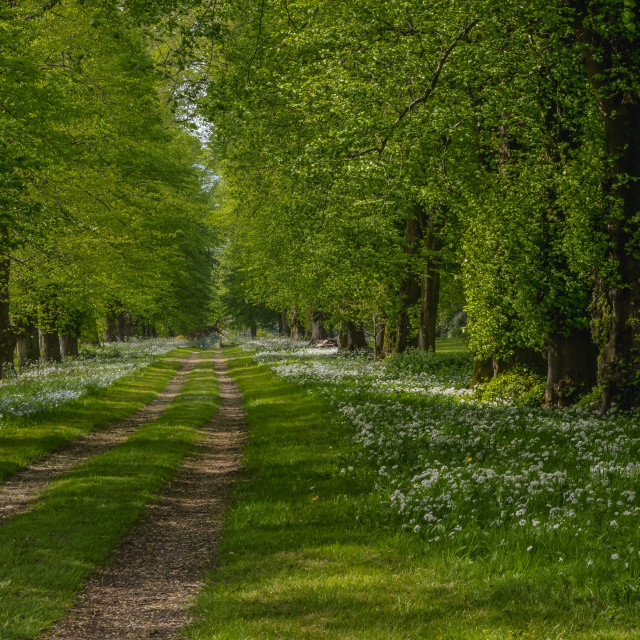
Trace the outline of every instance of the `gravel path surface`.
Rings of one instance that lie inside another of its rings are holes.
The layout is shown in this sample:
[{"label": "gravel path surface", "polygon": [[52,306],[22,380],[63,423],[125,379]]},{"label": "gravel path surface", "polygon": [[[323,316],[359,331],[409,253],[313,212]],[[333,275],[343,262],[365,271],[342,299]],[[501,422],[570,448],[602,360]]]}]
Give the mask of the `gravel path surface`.
[{"label": "gravel path surface", "polygon": [[241,406],[241,396],[220,355],[216,354],[214,363],[218,378],[222,402],[218,413],[202,430],[204,436],[194,454],[185,459],[175,480],[156,504],[150,505],[145,516],[112,555],[110,564],[89,578],[79,602],[45,638],[72,640],[121,640],[151,638],[166,640],[181,637],[181,630],[189,621],[189,609],[195,595],[202,586],[205,571],[215,564],[216,550],[226,508],[230,499],[230,490],[241,467],[241,455],[246,436],[244,411]]},{"label": "gravel path surface", "polygon": [[171,401],[178,396],[196,362],[197,351],[187,357],[178,360],[181,364],[176,374],[154,400],[135,413],[121,421],[89,433],[30,464],[27,468],[12,475],[0,486],[0,525],[6,518],[31,510],[39,494],[47,484],[67,471],[94,456],[98,455],[123,442],[133,433],[146,424],[158,418],[166,409]]}]

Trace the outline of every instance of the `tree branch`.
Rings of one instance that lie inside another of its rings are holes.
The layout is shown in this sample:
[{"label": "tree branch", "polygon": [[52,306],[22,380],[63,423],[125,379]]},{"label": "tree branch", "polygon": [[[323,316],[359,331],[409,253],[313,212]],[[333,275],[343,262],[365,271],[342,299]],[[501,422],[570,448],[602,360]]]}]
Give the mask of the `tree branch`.
[{"label": "tree branch", "polygon": [[371,147],[363,151],[350,153],[347,157],[352,158],[359,157],[375,151],[382,154],[392,134],[405,117],[411,113],[417,106],[426,102],[435,89],[445,64],[448,58],[460,41],[464,39],[478,23],[478,20],[473,20],[465,25],[446,49],[442,52],[437,65],[433,73],[429,84],[423,93],[411,101],[399,114],[386,136],[382,138],[380,144],[376,147]]}]

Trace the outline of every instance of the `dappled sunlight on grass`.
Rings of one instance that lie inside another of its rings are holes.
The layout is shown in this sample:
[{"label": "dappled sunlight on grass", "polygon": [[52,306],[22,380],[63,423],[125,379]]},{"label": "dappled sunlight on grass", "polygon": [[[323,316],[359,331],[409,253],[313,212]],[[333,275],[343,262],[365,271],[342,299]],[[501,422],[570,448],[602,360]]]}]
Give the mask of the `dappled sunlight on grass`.
[{"label": "dappled sunlight on grass", "polygon": [[172,356],[185,355],[192,350],[175,350],[164,359],[155,362],[131,378],[120,379],[107,389],[103,389],[55,409],[26,416],[7,418],[0,432],[0,480],[22,468],[35,458],[48,453],[90,431],[96,430],[130,415],[152,400],[176,372],[179,366]]},{"label": "dappled sunlight on grass", "polygon": [[637,604],[598,594],[567,566],[559,572],[557,560],[529,559],[530,554],[518,555],[497,540],[491,550],[480,554],[426,543],[422,537],[398,532],[397,521],[381,507],[370,474],[356,467],[349,475],[340,472],[358,452],[350,433],[322,396],[296,384],[281,382],[262,365],[250,365],[247,355],[229,351],[231,370],[245,396],[251,438],[246,454],[247,477],[240,483],[219,552],[220,564],[209,576],[210,583],[199,598],[195,611],[199,619],[188,631],[193,640],[296,639],[325,640],[491,639],[519,638],[569,640],[624,639],[637,637]]},{"label": "dappled sunlight on grass", "polygon": [[453,383],[460,375],[467,355],[455,344],[447,356],[411,352],[381,364],[364,355],[346,358],[338,355],[318,360],[285,342],[280,353],[274,340],[259,348],[253,359],[263,363],[262,349],[268,349],[267,364],[280,378],[303,386],[309,397],[318,395],[340,420],[353,441],[339,471],[348,478],[367,475],[377,517],[393,530],[402,528],[423,538],[427,543],[477,556],[505,547],[515,556],[514,564],[554,566],[557,573],[591,584],[596,591],[633,596],[640,573],[640,531],[636,525],[640,510],[640,413],[611,412],[604,418],[578,406],[561,411],[468,400],[468,390],[456,391]]},{"label": "dappled sunlight on grass", "polygon": [[[179,395],[160,418],[143,427],[124,443],[70,471],[47,487],[33,510],[7,520],[0,529],[0,636],[5,640],[32,639],[56,621],[73,601],[89,573],[102,562],[142,514],[146,504],[155,497],[175,474],[180,463],[199,437],[196,429],[215,415],[219,403],[212,363],[208,359],[199,361],[185,384],[186,399]],[[193,395],[202,399],[197,402],[192,399]]]}]

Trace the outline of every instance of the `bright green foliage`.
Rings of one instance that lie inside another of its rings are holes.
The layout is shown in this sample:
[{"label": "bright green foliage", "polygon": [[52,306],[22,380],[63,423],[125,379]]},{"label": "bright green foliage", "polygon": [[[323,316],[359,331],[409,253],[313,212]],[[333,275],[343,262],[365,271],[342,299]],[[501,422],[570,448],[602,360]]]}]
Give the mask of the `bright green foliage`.
[{"label": "bright green foliage", "polygon": [[229,266],[222,277],[222,288],[219,294],[220,309],[219,313],[225,325],[233,328],[242,329],[249,327],[256,331],[258,326],[272,329],[278,324],[278,314],[269,308],[263,303],[253,303],[247,299],[248,289],[245,284],[242,271],[236,266]]},{"label": "bright green foliage", "polygon": [[13,181],[13,189],[2,193],[14,200],[13,206],[3,206],[3,212],[25,211],[6,220],[12,245],[11,299],[13,315],[32,314],[43,300],[54,300],[57,308],[103,312],[116,300],[127,310],[161,326],[184,332],[205,326],[211,294],[212,247],[217,242],[210,222],[207,175],[200,165],[200,144],[176,123],[170,98],[149,49],[158,28],[142,28],[127,11],[120,11],[114,3],[58,2],[55,11],[29,1],[15,9],[3,8],[3,30],[12,39],[1,62],[11,81],[2,87],[3,112],[0,116],[6,158],[5,181]]},{"label": "bright green foliage", "polygon": [[491,379],[481,390],[481,397],[483,401],[501,403],[505,402],[519,406],[527,406],[536,407],[541,405],[544,401],[545,379],[535,372],[522,367],[517,367],[512,370],[499,375]]},{"label": "bright green foliage", "polygon": [[[490,2],[432,3],[427,7],[418,2],[310,3],[302,0],[262,5],[252,2],[221,4],[222,25],[216,69],[200,111],[216,125],[209,144],[222,177],[220,214],[227,223],[236,261],[250,296],[275,308],[319,308],[337,316],[362,319],[383,314],[390,321],[403,311],[406,301],[400,291],[408,276],[419,277],[429,259],[451,284],[462,274],[470,323],[470,346],[477,356],[507,357],[522,347],[542,350],[549,333],[568,335],[587,327],[593,270],[602,261],[604,243],[592,241],[603,204],[597,189],[603,173],[601,123],[574,41],[571,9],[536,2],[520,7]],[[420,245],[412,254],[405,252],[405,222],[415,205],[425,211],[438,249]],[[457,287],[443,289],[455,298]]]},{"label": "bright green foliage", "polygon": [[[223,14],[232,16],[221,38],[221,63],[201,110],[215,125],[211,145],[223,177],[223,206],[250,292],[275,308],[318,308],[341,317],[366,318],[382,310],[392,315],[397,309],[396,290],[408,270],[420,272],[420,262],[402,252],[407,211],[418,201],[433,210],[441,210],[448,184],[441,168],[442,132],[454,124],[449,114],[432,123],[419,102],[409,109],[413,98],[429,89],[425,69],[441,60],[442,48],[450,46],[471,23],[461,3],[451,8],[447,2],[414,17],[416,32],[399,25],[410,6],[396,3],[277,3],[264,7],[250,2],[223,4]],[[437,14],[439,26],[446,25],[436,39],[425,39],[422,34],[435,24]]]}]

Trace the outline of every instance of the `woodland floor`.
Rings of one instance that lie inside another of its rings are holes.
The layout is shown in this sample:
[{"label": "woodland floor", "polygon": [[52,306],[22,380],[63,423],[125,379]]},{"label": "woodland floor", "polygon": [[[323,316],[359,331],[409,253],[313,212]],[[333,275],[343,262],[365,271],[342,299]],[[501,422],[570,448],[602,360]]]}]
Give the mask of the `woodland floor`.
[{"label": "woodland floor", "polygon": [[[8,478],[0,488],[0,640],[122,640],[150,638],[320,640],[629,640],[639,638],[637,599],[626,602],[606,591],[596,592],[592,583],[570,582],[565,575],[570,562],[529,564],[512,559],[513,552],[494,544],[490,554],[455,554],[423,544],[418,536],[389,529],[371,491],[371,475],[351,473],[357,451],[323,395],[295,381],[284,380],[248,353],[234,348],[225,352],[185,351],[153,389],[161,394],[135,414],[81,437]],[[123,400],[114,394],[108,401],[119,408]],[[620,583],[620,575],[609,578],[611,585]],[[394,412],[402,408],[394,395]]]},{"label": "woodland floor", "polygon": [[[216,354],[212,362],[218,379],[220,406],[215,416],[199,429],[200,437],[192,451],[182,462],[175,477],[160,495],[148,505],[142,518],[109,556],[106,564],[90,575],[76,604],[56,626],[40,637],[75,640],[144,638],[149,637],[165,639],[181,637],[181,629],[190,622],[188,613],[194,596],[203,585],[204,572],[215,563],[215,551],[232,486],[241,465],[241,456],[246,434],[242,397],[221,356]],[[27,512],[38,503],[39,494],[54,478],[127,440],[135,432],[158,418],[181,392],[189,374],[196,364],[197,352],[181,360],[179,371],[152,402],[125,420],[85,436],[13,475],[0,489],[0,525],[16,515]]]},{"label": "woodland floor", "polygon": [[154,400],[135,413],[121,421],[85,435],[51,454],[44,456],[8,479],[0,487],[0,524],[5,518],[27,512],[34,504],[41,491],[53,480],[71,469],[127,440],[133,433],[149,422],[158,418],[166,409],[172,400],[179,395],[189,374],[194,368],[196,352],[187,357],[180,359],[180,367],[176,374]]}]

